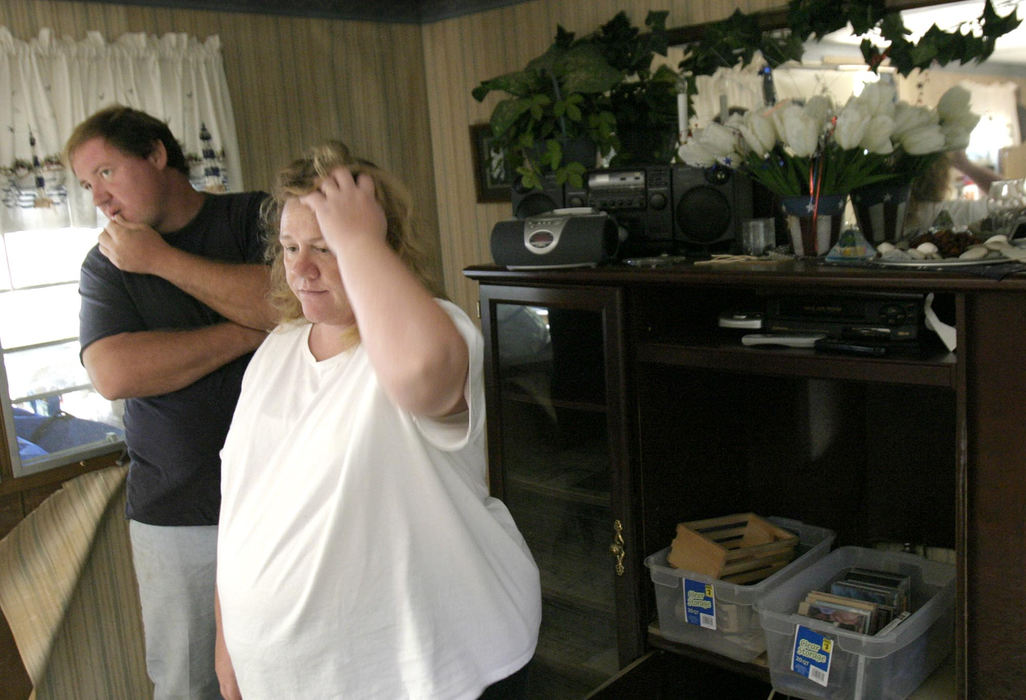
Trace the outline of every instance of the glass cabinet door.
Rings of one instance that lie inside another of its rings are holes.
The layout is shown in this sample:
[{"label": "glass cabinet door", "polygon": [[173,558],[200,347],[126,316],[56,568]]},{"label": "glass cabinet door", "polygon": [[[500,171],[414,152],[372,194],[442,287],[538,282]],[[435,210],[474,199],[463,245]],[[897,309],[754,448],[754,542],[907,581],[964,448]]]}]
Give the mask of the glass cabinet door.
[{"label": "glass cabinet door", "polygon": [[563,290],[504,287],[494,289],[483,284],[481,294],[485,337],[491,491],[506,503],[532,551],[541,572],[543,615],[540,641],[530,672],[531,698],[581,698],[641,653],[641,636],[636,623],[636,559],[629,550],[631,514],[625,459],[623,365],[619,344],[620,298],[617,289]]}]

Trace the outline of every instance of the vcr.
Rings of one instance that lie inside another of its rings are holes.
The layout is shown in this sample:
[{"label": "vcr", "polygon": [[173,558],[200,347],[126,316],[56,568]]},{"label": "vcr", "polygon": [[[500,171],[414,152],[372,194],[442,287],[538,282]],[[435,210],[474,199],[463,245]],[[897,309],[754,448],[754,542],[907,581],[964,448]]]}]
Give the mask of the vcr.
[{"label": "vcr", "polygon": [[924,295],[912,293],[862,293],[855,295],[788,295],[772,296],[767,299],[764,326],[765,331],[776,333],[823,333],[830,337],[837,338],[891,341],[915,341],[923,324]]}]

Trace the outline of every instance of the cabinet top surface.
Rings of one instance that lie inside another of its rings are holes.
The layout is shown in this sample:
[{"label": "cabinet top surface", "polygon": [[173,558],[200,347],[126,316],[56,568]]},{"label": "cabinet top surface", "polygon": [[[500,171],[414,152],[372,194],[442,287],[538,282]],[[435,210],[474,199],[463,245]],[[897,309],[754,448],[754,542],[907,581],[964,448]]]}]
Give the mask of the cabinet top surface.
[{"label": "cabinet top surface", "polygon": [[511,270],[495,265],[474,265],[463,270],[467,277],[482,283],[509,284],[608,285],[623,286],[646,285],[693,285],[698,286],[745,285],[819,288],[830,287],[967,291],[1026,291],[1026,273],[1009,274],[1000,279],[993,277],[997,269],[971,268],[949,269],[879,268],[837,265],[815,260],[783,260],[779,261],[707,264],[687,262],[653,267],[635,267],[624,264],[613,264],[590,268]]}]

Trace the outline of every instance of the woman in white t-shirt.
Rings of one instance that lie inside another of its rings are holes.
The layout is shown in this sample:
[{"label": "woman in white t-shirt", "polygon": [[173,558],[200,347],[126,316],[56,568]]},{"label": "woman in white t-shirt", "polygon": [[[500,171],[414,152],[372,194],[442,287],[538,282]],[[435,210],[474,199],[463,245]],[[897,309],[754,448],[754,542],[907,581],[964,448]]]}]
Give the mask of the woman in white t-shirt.
[{"label": "woman in white t-shirt", "polygon": [[412,244],[409,196],[395,177],[352,155],[343,143],[328,142],[281,171],[267,212],[274,296],[284,317],[251,360],[222,456],[222,502],[218,546],[218,673],[225,698],[463,698],[522,697],[526,665],[534,653],[541,616],[539,572],[506,507],[486,492],[481,334],[461,309],[429,292]]}]

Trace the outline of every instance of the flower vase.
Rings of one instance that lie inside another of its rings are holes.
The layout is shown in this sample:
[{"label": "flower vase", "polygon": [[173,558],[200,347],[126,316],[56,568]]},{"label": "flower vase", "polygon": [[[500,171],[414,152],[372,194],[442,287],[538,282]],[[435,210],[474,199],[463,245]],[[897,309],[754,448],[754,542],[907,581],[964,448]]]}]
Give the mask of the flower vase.
[{"label": "flower vase", "polygon": [[911,180],[896,180],[891,182],[878,183],[855,189],[851,193],[852,204],[859,228],[868,242],[875,246],[883,242],[894,242],[902,237],[905,219],[911,188]]},{"label": "flower vase", "polygon": [[822,195],[817,198],[806,195],[780,198],[781,210],[785,216],[794,252],[798,257],[817,257],[826,255],[839,238],[847,196],[845,193],[844,194]]}]

